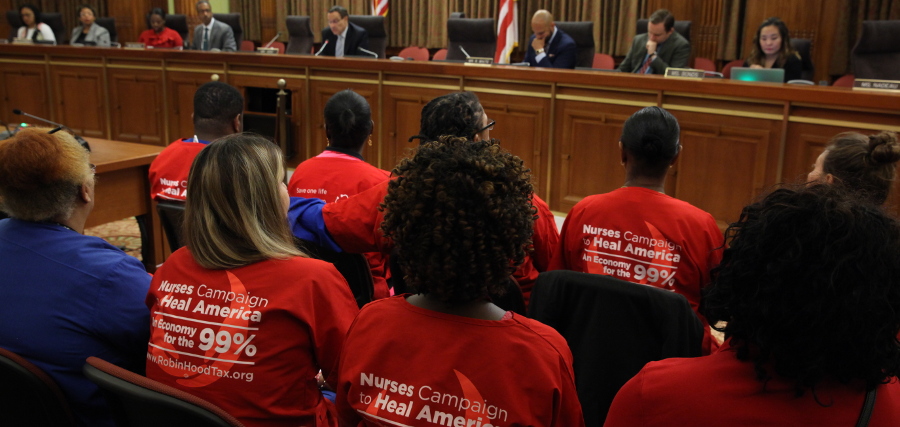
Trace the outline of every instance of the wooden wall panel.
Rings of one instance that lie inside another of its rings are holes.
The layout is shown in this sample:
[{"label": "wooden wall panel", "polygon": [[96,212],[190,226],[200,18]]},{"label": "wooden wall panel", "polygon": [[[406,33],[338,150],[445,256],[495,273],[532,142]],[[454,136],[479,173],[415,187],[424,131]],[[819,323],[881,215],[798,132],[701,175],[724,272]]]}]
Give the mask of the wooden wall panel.
[{"label": "wooden wall panel", "polygon": [[620,138],[624,121],[639,108],[638,107],[601,104],[588,102],[563,100],[557,102],[556,113],[558,126],[555,131],[558,154],[554,156],[554,171],[551,179],[553,183],[550,202],[554,209],[566,212],[582,199],[590,195],[606,193],[620,187],[626,178],[621,163],[621,153],[618,142]]},{"label": "wooden wall panel", "polygon": [[110,99],[112,139],[116,140],[165,146],[168,142],[165,138],[165,117],[164,104],[163,78],[161,71],[111,69],[109,73],[109,93]]},{"label": "wooden wall panel", "polygon": [[419,140],[408,141],[410,137],[419,133],[421,109],[433,98],[446,94],[447,91],[436,89],[428,89],[397,86],[385,86],[383,93],[383,116],[382,121],[384,130],[382,165],[382,169],[390,170],[398,164],[400,160],[406,157],[410,150],[418,146]]},{"label": "wooden wall panel", "polygon": [[174,140],[181,138],[189,138],[194,135],[192,115],[193,111],[193,98],[197,88],[209,81],[209,74],[203,73],[181,72],[168,72],[167,77],[169,128],[169,139]]},{"label": "wooden wall panel", "polygon": [[56,98],[55,121],[66,125],[78,134],[84,136],[103,138],[107,135],[106,89],[104,83],[104,73],[102,68],[67,66],[59,66],[51,74]]},{"label": "wooden wall panel", "polygon": [[12,114],[12,109],[18,109],[39,117],[50,118],[52,117],[48,101],[49,97],[47,93],[47,77],[45,65],[35,64],[10,64],[0,63],[0,120],[9,123],[33,122],[33,120]]}]

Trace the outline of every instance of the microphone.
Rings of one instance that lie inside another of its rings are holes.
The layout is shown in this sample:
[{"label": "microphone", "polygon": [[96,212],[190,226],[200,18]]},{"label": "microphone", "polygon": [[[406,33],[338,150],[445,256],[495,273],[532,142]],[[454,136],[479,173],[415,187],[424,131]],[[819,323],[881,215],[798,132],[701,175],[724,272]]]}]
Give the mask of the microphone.
[{"label": "microphone", "polygon": [[[90,152],[90,147],[87,141],[81,137],[77,135],[69,128],[61,124],[39,117],[24,112],[18,109],[14,109],[13,114],[26,116],[55,126],[58,128],[66,129],[72,133],[77,142]],[[54,133],[55,131],[50,132]]]},{"label": "microphone", "polygon": [[471,57],[463,47],[464,46],[460,45],[459,48],[466,57],[467,59]]},{"label": "microphone", "polygon": [[376,59],[378,59],[379,55],[374,52],[361,47],[358,47],[358,51],[359,50],[367,54],[371,55]]},{"label": "microphone", "polygon": [[328,44],[329,42],[330,41],[326,39],[322,45],[318,52],[316,52],[314,56],[319,56],[323,51]]},{"label": "microphone", "polygon": [[264,48],[268,48],[280,37],[281,33],[279,31],[274,38],[269,41],[264,47]]}]

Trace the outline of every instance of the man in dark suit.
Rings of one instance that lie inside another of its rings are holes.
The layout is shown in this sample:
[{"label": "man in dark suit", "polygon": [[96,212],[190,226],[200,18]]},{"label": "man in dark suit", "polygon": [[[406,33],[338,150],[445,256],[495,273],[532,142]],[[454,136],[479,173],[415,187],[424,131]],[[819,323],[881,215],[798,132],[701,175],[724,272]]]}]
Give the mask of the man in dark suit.
[{"label": "man in dark suit", "polygon": [[366,55],[367,53],[359,50],[360,48],[365,49],[369,48],[367,31],[359,26],[349,22],[349,16],[347,11],[344,7],[336,5],[330,8],[327,16],[328,22],[328,26],[322,30],[322,39],[325,44],[319,54],[323,56],[333,56],[340,57],[352,55]]},{"label": "man in dark suit", "polygon": [[196,9],[201,20],[201,24],[196,27],[194,31],[193,42],[193,48],[198,50],[211,51],[220,51],[233,52],[237,50],[236,42],[232,28],[227,23],[216,21],[213,16],[209,2],[206,0],[201,0],[196,3]]},{"label": "man in dark suit", "polygon": [[649,17],[648,32],[635,37],[631,49],[617,70],[624,72],[644,74],[664,74],[667,67],[680,68],[687,68],[690,55],[690,43],[674,30],[675,18],[668,10],[661,9],[656,11]]},{"label": "man in dark suit", "polygon": [[529,46],[524,60],[534,67],[545,67],[574,69],[576,64],[576,44],[573,39],[554,24],[552,14],[546,10],[538,10],[533,16],[531,23],[533,34],[529,40]]}]

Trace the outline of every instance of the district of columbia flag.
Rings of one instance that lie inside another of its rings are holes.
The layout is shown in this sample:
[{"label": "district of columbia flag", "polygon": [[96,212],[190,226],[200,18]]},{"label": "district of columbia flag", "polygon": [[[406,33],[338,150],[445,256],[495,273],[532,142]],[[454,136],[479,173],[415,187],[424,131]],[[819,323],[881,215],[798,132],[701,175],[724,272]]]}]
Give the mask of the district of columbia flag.
[{"label": "district of columbia flag", "polygon": [[500,0],[500,4],[498,24],[497,49],[495,55],[495,63],[502,64],[506,64],[510,63],[510,56],[512,51],[518,44],[517,4],[515,0]]},{"label": "district of columbia flag", "polygon": [[372,0],[372,16],[387,16],[389,9],[389,0]]}]

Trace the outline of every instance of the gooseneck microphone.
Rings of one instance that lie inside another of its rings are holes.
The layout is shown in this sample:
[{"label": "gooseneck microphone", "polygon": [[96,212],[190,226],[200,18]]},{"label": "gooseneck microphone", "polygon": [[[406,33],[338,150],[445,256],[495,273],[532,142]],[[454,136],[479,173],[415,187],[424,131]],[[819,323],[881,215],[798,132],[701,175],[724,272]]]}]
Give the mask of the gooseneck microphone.
[{"label": "gooseneck microphone", "polygon": [[367,54],[371,55],[376,59],[378,59],[378,54],[374,52],[361,47],[358,47],[357,49]]},{"label": "gooseneck microphone", "polygon": [[314,56],[319,56],[323,51],[328,44],[329,42],[329,40],[325,40],[318,52],[316,52]]},{"label": "gooseneck microphone", "polygon": [[54,133],[60,129],[63,129],[70,131],[78,143],[83,146],[86,150],[90,151],[90,147],[87,141],[73,132],[71,129],[66,126],[43,118],[26,113],[19,109],[14,109],[13,113],[17,115],[23,115],[39,121],[53,125],[59,128],[49,133]]},{"label": "gooseneck microphone", "polygon": [[279,32],[277,32],[277,34],[267,44],[262,47],[267,48],[268,48],[280,37],[281,33]]},{"label": "gooseneck microphone", "polygon": [[467,58],[471,58],[471,57],[463,47],[464,46],[460,45],[459,48],[466,57]]}]

